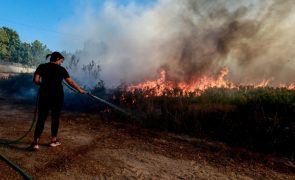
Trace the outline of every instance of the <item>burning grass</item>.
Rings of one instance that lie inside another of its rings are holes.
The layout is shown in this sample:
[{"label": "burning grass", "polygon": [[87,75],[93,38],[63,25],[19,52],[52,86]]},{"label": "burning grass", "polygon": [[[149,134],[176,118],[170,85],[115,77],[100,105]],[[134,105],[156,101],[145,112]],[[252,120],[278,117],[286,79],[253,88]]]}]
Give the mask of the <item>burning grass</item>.
[{"label": "burning grass", "polygon": [[[268,87],[270,83],[270,80],[263,80],[259,83],[237,84],[225,79],[229,72],[229,70],[225,68],[220,70],[218,75],[214,76],[210,76],[204,75],[199,77],[193,77],[187,82],[177,82],[167,79],[166,75],[166,71],[162,69],[160,72],[160,77],[155,80],[148,80],[143,82],[136,85],[131,85],[127,87],[127,91],[134,92],[140,90],[147,92],[145,97],[152,96],[160,96],[164,95],[175,96],[184,96],[182,95],[189,96],[194,95],[199,96],[203,93],[208,89],[213,88],[239,89],[242,88],[241,90],[246,89],[243,87],[250,88],[259,88]],[[294,90],[295,84],[289,84],[287,85],[283,84],[274,87],[281,88],[290,90]]]}]

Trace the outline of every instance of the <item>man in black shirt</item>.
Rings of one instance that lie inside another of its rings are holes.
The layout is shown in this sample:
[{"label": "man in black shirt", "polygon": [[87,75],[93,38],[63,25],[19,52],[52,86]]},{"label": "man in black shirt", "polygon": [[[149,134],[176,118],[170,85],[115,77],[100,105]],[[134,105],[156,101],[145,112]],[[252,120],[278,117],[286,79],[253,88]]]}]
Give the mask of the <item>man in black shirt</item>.
[{"label": "man in black shirt", "polygon": [[57,136],[59,125],[59,120],[61,111],[63,104],[64,99],[64,95],[62,82],[64,78],[68,84],[77,90],[81,93],[85,93],[85,91],[78,86],[70,77],[67,71],[64,67],[60,66],[63,62],[64,58],[59,52],[53,52],[52,54],[48,54],[46,57],[47,59],[50,55],[50,61],[51,62],[39,65],[34,74],[34,78],[33,80],[36,85],[40,85],[39,93],[38,112],[38,118],[35,129],[34,140],[32,146],[34,150],[38,150],[39,148],[38,142],[43,131],[45,122],[48,115],[50,109],[51,111],[52,122],[51,125],[51,141],[50,146],[54,147],[62,144],[57,140]]}]

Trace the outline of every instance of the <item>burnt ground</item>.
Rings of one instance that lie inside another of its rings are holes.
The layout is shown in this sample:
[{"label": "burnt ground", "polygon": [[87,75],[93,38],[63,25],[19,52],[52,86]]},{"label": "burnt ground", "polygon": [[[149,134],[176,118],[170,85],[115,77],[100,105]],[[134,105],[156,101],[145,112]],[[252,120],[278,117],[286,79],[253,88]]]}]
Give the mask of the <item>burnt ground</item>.
[{"label": "burnt ground", "polygon": [[[50,135],[50,120],[47,121],[41,141],[41,149],[37,152],[26,151],[26,147],[30,145],[33,134],[31,133],[25,138],[21,144],[8,146],[0,146],[0,153],[21,167],[35,179],[149,179],[295,179],[295,167],[294,163],[286,159],[269,155],[265,155],[248,151],[242,148],[232,148],[221,143],[189,137],[184,135],[179,135],[163,132],[148,130],[135,125],[130,124],[103,118],[98,114],[89,114],[73,112],[64,112],[62,116],[59,137],[62,143],[60,147],[52,148],[48,146]],[[10,101],[0,98],[0,139],[13,139],[24,133],[30,125],[33,116],[34,106],[17,101]],[[0,179],[23,179],[17,173],[3,162],[0,160]]]}]

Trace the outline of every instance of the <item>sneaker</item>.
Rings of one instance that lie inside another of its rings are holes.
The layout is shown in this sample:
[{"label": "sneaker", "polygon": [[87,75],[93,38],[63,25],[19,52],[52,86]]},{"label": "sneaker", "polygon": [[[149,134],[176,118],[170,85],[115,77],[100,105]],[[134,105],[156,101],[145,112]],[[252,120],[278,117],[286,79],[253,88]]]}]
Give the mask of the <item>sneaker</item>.
[{"label": "sneaker", "polygon": [[30,144],[32,145],[28,147],[27,150],[32,151],[38,151],[40,148],[38,144]]},{"label": "sneaker", "polygon": [[62,145],[61,144],[61,142],[57,141],[52,142],[54,141],[52,141],[49,145],[50,147],[54,147]]},{"label": "sneaker", "polygon": [[33,149],[37,151],[38,149],[39,151],[39,147],[40,148],[38,144],[34,144],[36,145],[33,145]]}]

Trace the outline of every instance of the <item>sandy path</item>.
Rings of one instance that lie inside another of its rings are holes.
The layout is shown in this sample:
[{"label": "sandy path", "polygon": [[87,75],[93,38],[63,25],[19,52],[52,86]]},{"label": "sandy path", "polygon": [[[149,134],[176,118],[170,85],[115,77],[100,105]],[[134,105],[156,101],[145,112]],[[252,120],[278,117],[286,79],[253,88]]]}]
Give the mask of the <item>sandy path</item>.
[{"label": "sandy path", "polygon": [[[143,129],[135,125],[127,125],[123,123],[105,120],[97,115],[93,115],[78,113],[65,112],[62,117],[62,121],[59,135],[62,142],[62,146],[55,148],[48,147],[50,124],[48,120],[41,141],[42,145],[40,151],[36,152],[29,152],[23,149],[30,144],[32,133],[26,138],[22,144],[8,147],[0,146],[0,153],[4,155],[16,163],[20,166],[36,179],[140,179],[295,179],[295,167],[293,163],[287,160],[248,152],[246,150],[230,148],[220,143],[210,142],[184,136],[179,136],[162,132],[153,132],[149,130]],[[32,116],[33,107],[21,105],[18,103],[14,103],[2,101],[0,109],[0,138],[11,138],[23,133],[22,129],[29,126]],[[0,179],[22,179],[15,172],[2,162],[0,162]]]}]

